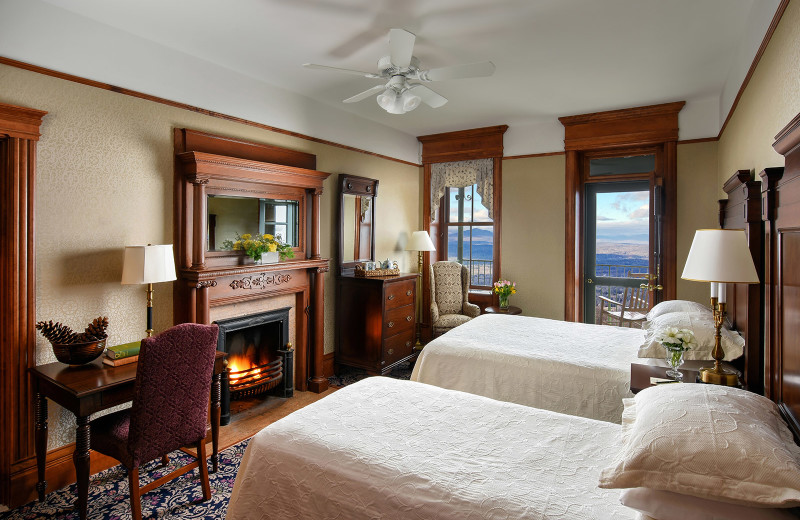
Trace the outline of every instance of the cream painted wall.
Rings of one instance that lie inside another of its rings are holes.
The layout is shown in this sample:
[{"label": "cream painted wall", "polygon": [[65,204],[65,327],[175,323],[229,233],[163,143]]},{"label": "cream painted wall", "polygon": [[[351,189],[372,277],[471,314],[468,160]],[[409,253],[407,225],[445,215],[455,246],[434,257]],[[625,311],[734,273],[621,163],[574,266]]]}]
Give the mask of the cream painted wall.
[{"label": "cream painted wall", "polygon": [[677,228],[677,299],[690,300],[708,305],[709,293],[709,284],[688,281],[680,279],[696,229],[718,228],[718,192],[722,184],[716,177],[718,143],[714,141],[679,145],[677,149],[678,215]]},{"label": "cream painted wall", "polygon": [[[512,304],[522,307],[525,315],[564,320],[564,291],[565,231],[564,226],[565,156],[558,155],[503,161],[503,184],[502,277],[518,282],[518,292],[512,299]],[[717,179],[716,142],[678,145],[678,241],[677,245],[678,277],[683,268],[696,228],[717,227]],[[707,303],[708,288],[702,284],[678,279],[677,298]]]},{"label": "cream painted wall", "polygon": [[[37,319],[61,321],[73,327],[82,327],[98,314],[110,317],[109,336],[111,344],[132,341],[142,337],[145,327],[145,289],[119,285],[124,245],[172,242],[173,128],[186,127],[317,154],[317,169],[333,173],[325,183],[322,201],[322,254],[331,258],[331,273],[326,276],[325,352],[334,351],[334,289],[337,173],[345,173],[377,178],[380,182],[377,210],[377,256],[398,259],[403,270],[414,269],[415,259],[401,248],[409,232],[418,229],[420,168],[243,125],[14,68],[0,64],[0,102],[46,110],[38,152],[38,168],[36,185]],[[56,447],[74,440],[74,418],[57,406],[51,406],[50,447]],[[163,330],[172,324],[172,300],[170,283],[155,285],[155,330]],[[56,360],[48,343],[39,336],[35,359],[40,364]]]},{"label": "cream painted wall", "polygon": [[721,188],[723,182],[739,169],[751,169],[758,173],[766,167],[780,166],[784,164],[783,157],[772,149],[774,136],[800,112],[800,23],[800,2],[794,1],[789,3],[772,38],[719,141],[718,185],[720,189],[719,194],[724,195]]},{"label": "cream painted wall", "polygon": [[510,298],[511,304],[521,307],[524,315],[564,320],[565,198],[565,155],[506,160],[502,164],[502,277],[516,282],[518,293]]}]

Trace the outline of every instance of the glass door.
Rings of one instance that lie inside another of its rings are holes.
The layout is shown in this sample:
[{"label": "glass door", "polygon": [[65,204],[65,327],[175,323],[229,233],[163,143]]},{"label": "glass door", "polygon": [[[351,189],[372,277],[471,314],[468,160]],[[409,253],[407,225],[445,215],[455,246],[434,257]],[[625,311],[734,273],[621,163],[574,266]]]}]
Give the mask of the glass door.
[{"label": "glass door", "polygon": [[583,270],[584,276],[584,322],[633,327],[640,327],[645,315],[652,304],[656,287],[650,280],[656,281],[658,260],[658,221],[650,201],[657,199],[659,192],[651,189],[650,180],[633,181],[595,182],[586,184]]}]

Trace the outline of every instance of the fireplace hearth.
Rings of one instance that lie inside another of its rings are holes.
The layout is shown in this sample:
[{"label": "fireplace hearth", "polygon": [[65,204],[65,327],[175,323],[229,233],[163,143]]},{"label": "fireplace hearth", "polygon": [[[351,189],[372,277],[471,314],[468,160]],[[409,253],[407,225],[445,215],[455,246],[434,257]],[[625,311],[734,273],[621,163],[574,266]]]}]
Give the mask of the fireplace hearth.
[{"label": "fireplace hearth", "polygon": [[289,307],[266,312],[216,321],[219,327],[218,350],[228,353],[228,367],[222,378],[221,425],[230,424],[230,401],[264,394],[282,397],[293,397],[293,350],[288,336],[289,314]]}]

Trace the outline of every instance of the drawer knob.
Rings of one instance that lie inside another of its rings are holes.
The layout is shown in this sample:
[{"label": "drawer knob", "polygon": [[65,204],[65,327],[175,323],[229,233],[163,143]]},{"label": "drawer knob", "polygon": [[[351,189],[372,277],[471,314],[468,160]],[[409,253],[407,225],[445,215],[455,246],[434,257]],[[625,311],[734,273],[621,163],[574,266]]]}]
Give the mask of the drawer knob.
[{"label": "drawer knob", "polygon": [[410,347],[411,345],[411,341],[406,341],[405,345],[406,347]]},{"label": "drawer knob", "polygon": [[409,289],[406,293],[407,296],[411,296],[412,295],[412,291],[410,290]]},{"label": "drawer knob", "polygon": [[392,294],[388,296],[388,300],[393,300],[395,297],[396,296]]},{"label": "drawer knob", "polygon": [[388,323],[388,327],[390,328],[394,327],[394,323],[395,322],[391,321]]},{"label": "drawer knob", "polygon": [[389,354],[387,355],[392,355],[394,351],[392,350],[394,349],[389,349],[387,353]]},{"label": "drawer knob", "polygon": [[412,321],[413,317],[413,316],[410,315],[406,317],[406,319],[408,322]]}]

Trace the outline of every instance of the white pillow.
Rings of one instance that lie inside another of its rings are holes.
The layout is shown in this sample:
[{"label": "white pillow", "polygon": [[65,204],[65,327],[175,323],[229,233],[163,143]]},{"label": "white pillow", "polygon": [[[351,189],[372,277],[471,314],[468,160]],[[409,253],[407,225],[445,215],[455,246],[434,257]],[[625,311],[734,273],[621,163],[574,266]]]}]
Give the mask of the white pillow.
[{"label": "white pillow", "polygon": [[742,505],[761,507],[792,507],[800,505],[800,448],[794,444],[793,436],[781,418],[776,405],[765,397],[740,389],[707,384],[674,384],[654,386],[641,391],[635,398],[623,400],[625,407],[622,420],[622,448],[611,465],[601,472],[599,488],[626,488],[645,487]]},{"label": "white pillow", "polygon": [[[645,339],[643,345],[639,347],[638,358],[665,358],[666,352],[662,345],[656,340],[662,330],[668,327],[692,330],[696,339],[697,347],[685,352],[684,358],[688,360],[713,360],[711,353],[715,344],[715,329],[713,316],[709,314],[703,314],[679,312],[664,314],[650,321],[645,322],[642,326],[645,331]],[[745,340],[737,333],[723,327],[721,331],[721,342],[726,362],[742,356]]]},{"label": "white pillow", "polygon": [[739,505],[670,492],[640,487],[623,490],[620,496],[620,501],[623,505],[636,510],[656,520],[716,520],[720,519],[733,520],[796,520],[797,516],[784,508],[775,508],[753,507]]},{"label": "white pillow", "polygon": [[668,300],[657,304],[649,311],[646,317],[646,320],[652,320],[662,315],[675,312],[690,313],[707,314],[712,315],[712,310],[708,307],[697,302],[682,300]]}]

